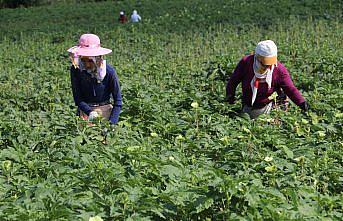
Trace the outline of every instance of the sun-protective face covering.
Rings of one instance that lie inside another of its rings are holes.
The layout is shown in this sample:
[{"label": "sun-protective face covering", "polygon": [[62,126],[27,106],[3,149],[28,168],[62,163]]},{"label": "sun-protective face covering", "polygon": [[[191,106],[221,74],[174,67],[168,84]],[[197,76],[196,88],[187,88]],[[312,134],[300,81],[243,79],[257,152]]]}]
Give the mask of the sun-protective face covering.
[{"label": "sun-protective face covering", "polygon": [[265,79],[266,83],[268,84],[268,88],[271,88],[272,79],[272,75],[274,70],[275,65],[272,65],[269,67],[267,69],[263,74],[257,72],[260,70],[260,65],[261,65],[257,59],[256,58],[256,54],[254,57],[253,69],[255,74],[251,82],[252,94],[252,101],[251,105],[253,106],[254,103],[257,95],[257,91],[259,87],[259,80],[261,79]]}]

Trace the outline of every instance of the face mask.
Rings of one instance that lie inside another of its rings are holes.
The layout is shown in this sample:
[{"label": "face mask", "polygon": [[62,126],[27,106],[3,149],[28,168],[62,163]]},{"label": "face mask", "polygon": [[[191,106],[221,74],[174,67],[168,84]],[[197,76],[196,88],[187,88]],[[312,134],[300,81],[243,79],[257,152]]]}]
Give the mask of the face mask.
[{"label": "face mask", "polygon": [[270,67],[272,66],[267,66],[267,68],[265,68],[261,62],[255,57],[254,60],[253,69],[254,67],[254,72],[258,74],[264,75],[268,73],[268,69],[272,68]]},{"label": "face mask", "polygon": [[104,60],[99,56],[95,57],[89,57],[87,62],[92,62],[93,66],[92,64],[91,67],[87,67],[85,63],[87,61],[81,61],[85,59],[79,59],[80,67],[80,68],[82,71],[84,70],[92,76],[92,78],[98,79],[97,80],[98,84],[99,83],[103,80],[106,75],[106,60]]},{"label": "face mask", "polygon": [[[86,62],[84,58],[79,58],[78,60],[79,66],[81,71],[85,71],[90,74],[93,74],[91,73],[96,72],[96,65],[94,63],[92,58],[90,57],[89,57],[87,62],[88,64],[86,64]],[[90,65],[89,64],[89,63],[93,62],[92,63],[94,64]]]}]

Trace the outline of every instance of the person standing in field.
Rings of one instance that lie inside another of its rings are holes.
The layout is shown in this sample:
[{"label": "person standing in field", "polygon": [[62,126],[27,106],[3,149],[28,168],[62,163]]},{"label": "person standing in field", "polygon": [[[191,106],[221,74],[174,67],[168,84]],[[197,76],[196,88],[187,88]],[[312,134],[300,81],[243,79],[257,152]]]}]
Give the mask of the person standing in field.
[{"label": "person standing in field", "polygon": [[[92,34],[84,34],[80,37],[78,45],[68,49],[72,62],[70,70],[72,91],[74,100],[77,107],[77,113],[82,119],[91,121],[99,117],[102,117],[109,120],[111,124],[116,124],[118,121],[122,105],[121,88],[120,90],[119,80],[115,70],[111,65],[107,64],[104,55],[111,53],[113,50],[101,47],[99,36]],[[113,99],[113,105],[110,101],[111,95]]]},{"label": "person standing in field", "polygon": [[136,10],[133,10],[133,12],[131,16],[131,22],[133,22],[133,23],[141,21],[141,17],[137,12]]},{"label": "person standing in field", "polygon": [[274,100],[271,95],[275,92],[280,95],[284,93],[297,105],[305,112],[309,110],[309,106],[299,91],[294,85],[292,81],[289,73],[283,64],[277,60],[277,47],[273,41],[269,40],[258,42],[254,54],[246,56],[241,59],[227,83],[226,90],[226,100],[232,105],[235,101],[235,92],[239,83],[242,83],[242,100],[243,112],[248,113],[251,119],[257,118],[260,114],[268,114],[275,106]]},{"label": "person standing in field", "polygon": [[121,10],[120,15],[118,19],[119,22],[123,24],[127,22],[128,20],[127,16],[125,14],[123,10],[122,12]]}]

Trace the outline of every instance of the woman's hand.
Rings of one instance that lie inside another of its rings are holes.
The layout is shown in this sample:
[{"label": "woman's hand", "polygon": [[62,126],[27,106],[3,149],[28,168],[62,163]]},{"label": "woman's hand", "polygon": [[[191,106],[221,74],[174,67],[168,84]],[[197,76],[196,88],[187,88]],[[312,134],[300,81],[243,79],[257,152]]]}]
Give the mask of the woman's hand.
[{"label": "woman's hand", "polygon": [[227,96],[224,101],[229,103],[230,104],[234,104],[235,102],[235,97],[233,96]]},{"label": "woman's hand", "polygon": [[302,110],[303,113],[304,111],[304,113],[308,111],[310,107],[309,108],[309,104],[305,101],[304,102],[299,105],[299,106]]},{"label": "woman's hand", "polygon": [[90,121],[92,121],[100,116],[99,115],[96,111],[91,111],[93,112],[90,112],[88,119]]}]

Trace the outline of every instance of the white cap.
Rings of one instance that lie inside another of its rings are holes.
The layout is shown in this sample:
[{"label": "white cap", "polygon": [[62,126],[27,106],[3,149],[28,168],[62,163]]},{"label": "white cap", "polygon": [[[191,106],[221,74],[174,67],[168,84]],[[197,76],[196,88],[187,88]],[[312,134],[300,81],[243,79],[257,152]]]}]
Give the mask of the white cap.
[{"label": "white cap", "polygon": [[122,11],[120,11],[120,15],[124,15],[124,12]]},{"label": "white cap", "polygon": [[266,40],[258,43],[255,50],[255,53],[265,57],[270,57],[277,56],[277,47],[273,41],[271,40]]},{"label": "white cap", "polygon": [[263,63],[266,64],[276,64],[277,60],[277,47],[273,41],[271,40],[266,40],[258,43],[255,50],[255,54],[257,54],[264,57],[263,59]]}]

